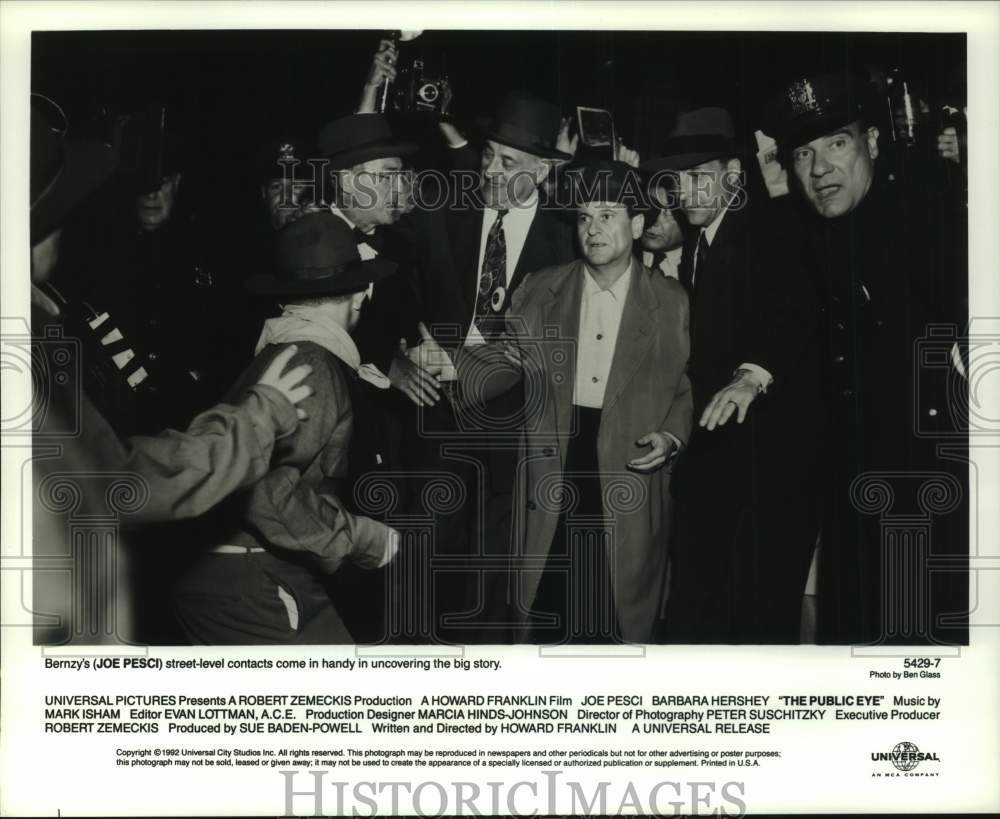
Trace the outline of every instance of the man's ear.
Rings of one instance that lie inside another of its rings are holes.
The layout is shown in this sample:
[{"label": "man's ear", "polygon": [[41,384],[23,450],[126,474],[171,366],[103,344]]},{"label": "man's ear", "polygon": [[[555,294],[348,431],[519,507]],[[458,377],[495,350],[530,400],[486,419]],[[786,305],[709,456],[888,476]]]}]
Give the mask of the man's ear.
[{"label": "man's ear", "polygon": [[879,131],[876,126],[872,126],[867,129],[866,138],[870,159],[877,159],[879,152],[878,143]]},{"label": "man's ear", "polygon": [[365,300],[368,294],[368,290],[362,290],[352,295],[351,300],[351,309],[354,311],[360,311]]},{"label": "man's ear", "polygon": [[643,214],[637,214],[631,217],[632,239],[637,240],[643,235],[645,220]]},{"label": "man's ear", "polygon": [[538,166],[535,173],[536,187],[541,186],[549,177],[553,163],[549,160],[540,158]]}]

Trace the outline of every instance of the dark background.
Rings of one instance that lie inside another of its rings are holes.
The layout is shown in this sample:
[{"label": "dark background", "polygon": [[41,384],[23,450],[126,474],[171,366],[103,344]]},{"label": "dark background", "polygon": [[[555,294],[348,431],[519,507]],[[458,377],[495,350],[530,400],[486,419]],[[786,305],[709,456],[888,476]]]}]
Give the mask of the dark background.
[{"label": "dark background", "polygon": [[[569,116],[577,104],[611,109],[619,135],[645,158],[656,155],[678,112],[705,105],[722,105],[734,114],[744,142],[750,147],[764,104],[786,80],[812,72],[853,67],[872,76],[899,66],[913,87],[928,101],[963,104],[966,60],[964,34],[841,34],[831,33],[468,31],[427,31],[417,40],[401,45],[401,65],[413,55],[423,56],[428,73],[447,72],[454,91],[452,111],[464,131],[476,116],[490,113],[507,90],[524,88],[558,103]],[[248,211],[260,205],[253,163],[264,144],[291,133],[313,139],[324,122],[354,111],[381,31],[268,30],[264,31],[114,31],[34,33],[32,44],[32,88],[61,102],[76,134],[98,129],[97,111],[130,112],[153,100],[168,102],[176,123],[183,122],[186,172],[182,191],[202,217],[220,218],[238,231]],[[394,123],[425,146],[415,160],[416,167],[447,167],[442,141],[432,123],[411,119]]]},{"label": "dark background", "polygon": [[[930,98],[964,96],[965,38],[963,34],[841,34],[789,33],[429,31],[413,42],[401,44],[401,61],[419,52],[430,71],[446,71],[456,92],[452,108],[460,120],[490,112],[505,91],[522,87],[560,104],[568,116],[577,104],[611,108],[624,141],[647,153],[656,148],[677,111],[705,105],[724,105],[749,127],[756,111],[782,80],[803,73],[852,65],[861,69],[902,67],[914,84]],[[32,86],[81,114],[105,104],[124,111],[149,98],[163,97],[185,112],[213,160],[245,153],[247,145],[279,123],[314,132],[327,120],[352,112],[382,31],[232,31],[36,32],[32,46]]]}]

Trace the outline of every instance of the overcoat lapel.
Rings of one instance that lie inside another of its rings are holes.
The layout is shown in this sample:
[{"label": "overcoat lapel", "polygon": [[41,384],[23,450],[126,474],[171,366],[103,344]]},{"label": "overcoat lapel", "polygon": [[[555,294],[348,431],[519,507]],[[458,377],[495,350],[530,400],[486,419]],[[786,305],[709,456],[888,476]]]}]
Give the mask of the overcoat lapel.
[{"label": "overcoat lapel", "polygon": [[449,228],[454,259],[467,309],[467,320],[471,322],[477,299],[479,271],[478,262],[483,215],[482,208],[477,207],[453,212]]},{"label": "overcoat lapel", "polygon": [[576,346],[579,330],[579,317],[583,280],[582,262],[578,262],[570,267],[566,275],[550,284],[549,301],[543,305],[542,313],[543,335],[546,327],[558,327],[559,340],[542,340],[541,356],[549,375],[548,382],[553,393],[552,403],[555,413],[556,433],[559,437],[563,460],[565,460],[572,420],[572,405],[576,368]]},{"label": "overcoat lapel", "polygon": [[604,398],[603,410],[605,414],[611,410],[643,361],[654,339],[655,319],[659,304],[648,279],[651,274],[639,262],[633,261],[631,274],[632,278],[622,315],[616,345]]}]

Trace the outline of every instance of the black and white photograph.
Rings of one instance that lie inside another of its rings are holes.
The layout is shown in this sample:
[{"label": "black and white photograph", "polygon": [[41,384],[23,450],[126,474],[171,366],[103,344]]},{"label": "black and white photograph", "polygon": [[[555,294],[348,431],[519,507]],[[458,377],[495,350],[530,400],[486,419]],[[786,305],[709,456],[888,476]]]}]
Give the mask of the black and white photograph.
[{"label": "black and white photograph", "polygon": [[[232,4],[153,10],[181,16],[170,26],[95,18],[86,2],[79,26],[39,12],[4,70],[4,161],[16,150],[25,185],[4,186],[4,640],[15,634],[38,688],[24,706],[40,742],[89,742],[106,775],[123,778],[152,753],[215,757],[287,754],[310,734],[425,730],[448,747],[500,748],[514,704],[558,707],[519,711],[523,744],[560,749],[558,734],[608,733],[591,747],[621,746],[615,776],[673,776],[676,799],[576,801],[588,772],[559,756],[571,795],[528,804],[548,813],[750,813],[779,806],[860,810],[896,802],[850,802],[852,770],[823,804],[749,788],[758,771],[654,768],[652,748],[710,748],[788,778],[806,738],[857,729],[866,789],[886,770],[919,782],[924,810],[944,809],[949,749],[978,717],[960,693],[995,646],[995,533],[996,178],[996,78],[982,110],[982,41],[996,49],[998,5],[937,25],[909,24],[903,7],[872,3],[873,22],[769,26],[748,16],[672,28],[671,4],[555,5],[560,26],[507,17],[415,13],[389,4],[265,4],[273,24],[247,23]],[[384,814],[390,803],[330,788],[321,808],[320,778],[366,759],[365,738],[350,736],[314,740],[336,757],[258,772],[267,812]],[[464,802],[459,782],[451,796],[391,805],[395,814],[521,813],[513,798]],[[248,804],[188,796],[161,809],[221,814]],[[296,711],[295,691],[349,692],[314,704],[388,710]],[[431,756],[431,736],[370,741]],[[130,737],[59,736],[95,733],[78,705]],[[972,780],[996,763],[996,743],[981,736],[984,760],[962,772]],[[93,816],[89,797],[36,808]],[[1000,796],[994,791],[952,805],[978,811]],[[706,802],[693,787],[699,775],[720,783]],[[145,771],[165,784],[198,770]],[[219,711],[183,713],[184,700]],[[447,667],[459,689],[435,681]],[[995,709],[996,685],[978,692]]]}]

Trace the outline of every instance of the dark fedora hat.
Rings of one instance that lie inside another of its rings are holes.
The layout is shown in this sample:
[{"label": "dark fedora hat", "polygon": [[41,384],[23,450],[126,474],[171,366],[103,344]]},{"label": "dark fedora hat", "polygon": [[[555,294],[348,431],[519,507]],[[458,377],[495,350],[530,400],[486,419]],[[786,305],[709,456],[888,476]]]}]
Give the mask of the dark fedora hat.
[{"label": "dark fedora hat", "polygon": [[647,172],[665,170],[678,171],[685,170],[715,159],[734,157],[739,155],[732,118],[726,110],[718,107],[706,107],[679,114],[674,128],[668,136],[660,156],[642,163],[641,168]]},{"label": "dark fedora hat", "polygon": [[782,90],[772,101],[765,114],[765,132],[778,143],[779,151],[783,153],[860,119],[872,120],[880,116],[880,100],[874,87],[866,78],[849,71],[800,76],[783,86]]},{"label": "dark fedora hat", "polygon": [[41,240],[59,226],[68,213],[112,175],[118,165],[118,156],[111,146],[97,140],[72,139],[68,134],[68,123],[62,110],[55,102],[41,95],[33,94],[31,106],[30,159],[30,231],[32,244]]},{"label": "dark fedora hat", "polygon": [[388,122],[380,113],[361,113],[346,116],[328,123],[321,131],[317,141],[318,154],[329,160],[329,167],[334,170],[345,169],[370,160],[391,157],[401,157],[415,153],[419,149],[416,144],[395,138]]},{"label": "dark fedora hat", "polygon": [[525,92],[510,92],[503,100],[493,118],[479,119],[477,124],[484,138],[545,158],[570,160],[573,156],[554,148],[561,126],[561,110],[555,105]]},{"label": "dark fedora hat", "polygon": [[573,209],[589,203],[611,203],[624,205],[633,211],[644,211],[651,206],[646,184],[637,169],[624,162],[600,159],[573,165],[558,175],[563,187],[560,192],[560,199]]},{"label": "dark fedora hat", "polygon": [[343,219],[327,211],[306,215],[282,229],[278,236],[276,273],[254,276],[247,281],[247,288],[255,293],[279,296],[316,296],[346,294],[365,289],[369,284],[385,278],[395,272],[397,264],[381,257],[366,261],[361,261],[353,231]]}]

